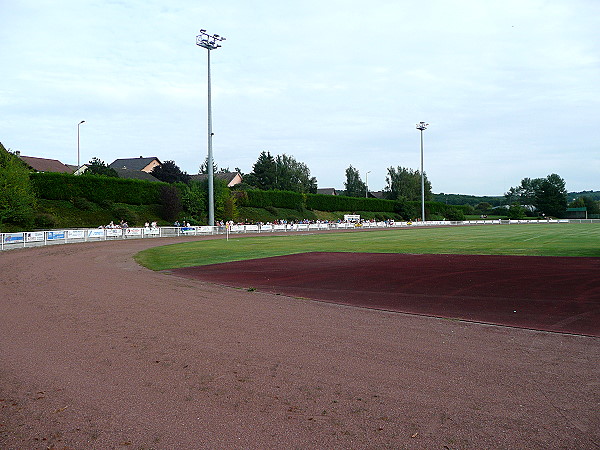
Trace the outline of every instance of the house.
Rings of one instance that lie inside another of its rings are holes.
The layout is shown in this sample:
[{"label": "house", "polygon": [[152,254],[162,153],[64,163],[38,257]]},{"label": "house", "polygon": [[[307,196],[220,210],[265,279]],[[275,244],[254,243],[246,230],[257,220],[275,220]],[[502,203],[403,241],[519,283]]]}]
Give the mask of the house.
[{"label": "house", "polygon": [[115,169],[123,169],[135,171],[140,171],[148,173],[152,171],[154,167],[163,165],[157,157],[145,157],[141,156],[138,158],[128,158],[118,159],[109,164],[109,167]]},{"label": "house", "polygon": [[[238,172],[219,172],[214,174],[215,179],[216,178],[225,180],[227,183],[227,187],[231,187],[236,185],[242,183],[242,175]],[[208,174],[197,174],[189,176],[192,181],[202,181],[208,179]]]},{"label": "house", "polygon": [[370,191],[369,190],[368,195],[369,198],[384,199],[384,192],[382,191]]},{"label": "house", "polygon": [[338,195],[338,194],[335,188],[318,188],[316,192],[317,194],[326,195],[331,195],[335,196]]},{"label": "house", "polygon": [[50,159],[26,156],[22,156],[18,150],[14,153],[18,157],[32,170],[39,172],[48,172],[69,173],[73,173],[73,171],[70,167],[55,159]]}]

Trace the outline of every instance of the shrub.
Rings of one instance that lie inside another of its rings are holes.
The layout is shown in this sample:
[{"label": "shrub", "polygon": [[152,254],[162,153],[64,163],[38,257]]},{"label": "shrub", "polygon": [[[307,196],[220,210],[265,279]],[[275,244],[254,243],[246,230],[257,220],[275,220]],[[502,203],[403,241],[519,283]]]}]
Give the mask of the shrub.
[{"label": "shrub", "polygon": [[84,198],[80,197],[76,197],[71,200],[71,202],[75,208],[80,209],[78,210],[86,211],[93,210],[94,208],[94,203]]},{"label": "shrub", "polygon": [[123,220],[127,222],[129,226],[134,226],[140,223],[140,219],[137,213],[125,206],[120,205],[113,209],[113,214],[117,222]]},{"label": "shrub", "polygon": [[465,219],[465,215],[463,211],[461,209],[457,208],[448,208],[446,212],[445,217],[447,220],[454,221],[464,221]]},{"label": "shrub", "polygon": [[34,217],[34,224],[35,228],[44,229],[51,229],[56,227],[58,222],[56,218],[52,214],[46,213],[37,213]]}]

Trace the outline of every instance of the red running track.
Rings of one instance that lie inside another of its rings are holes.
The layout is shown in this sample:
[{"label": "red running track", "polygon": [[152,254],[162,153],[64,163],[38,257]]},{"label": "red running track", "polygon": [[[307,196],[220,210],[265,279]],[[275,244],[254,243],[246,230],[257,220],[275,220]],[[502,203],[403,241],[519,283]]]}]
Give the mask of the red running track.
[{"label": "red running track", "polygon": [[578,257],[562,257],[402,254],[364,253],[335,253],[316,252],[178,269],[170,271],[176,275],[235,287],[252,288],[267,292],[354,306],[540,330],[596,336],[600,336],[600,258]]}]

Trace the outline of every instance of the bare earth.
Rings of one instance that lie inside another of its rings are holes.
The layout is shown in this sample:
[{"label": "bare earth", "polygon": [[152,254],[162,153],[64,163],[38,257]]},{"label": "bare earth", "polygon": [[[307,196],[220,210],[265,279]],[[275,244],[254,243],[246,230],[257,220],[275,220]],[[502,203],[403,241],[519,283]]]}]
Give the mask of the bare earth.
[{"label": "bare earth", "polygon": [[533,448],[600,449],[600,338],[517,329],[358,308],[236,289],[150,271],[138,266],[131,257],[143,248],[199,238],[179,238],[90,243],[1,252],[0,258],[0,449],[82,449],[133,448],[137,449],[264,448]]}]

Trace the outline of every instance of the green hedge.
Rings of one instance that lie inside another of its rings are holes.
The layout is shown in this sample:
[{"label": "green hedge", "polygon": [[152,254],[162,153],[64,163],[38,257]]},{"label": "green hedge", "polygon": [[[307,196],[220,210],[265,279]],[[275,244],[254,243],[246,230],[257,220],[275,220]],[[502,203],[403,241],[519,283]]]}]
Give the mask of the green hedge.
[{"label": "green hedge", "polygon": [[76,176],[71,174],[55,173],[30,173],[30,179],[39,198],[54,200],[69,200],[75,198],[84,198],[96,203],[101,203],[107,201],[138,205],[160,204],[160,188],[168,183],[129,179],[123,179],[103,176],[91,175]]},{"label": "green hedge", "polygon": [[315,194],[306,194],[306,205],[307,209],[323,211],[363,211],[386,212],[394,212],[394,202],[387,200],[369,198],[355,197],[338,196]]},{"label": "green hedge", "polygon": [[267,190],[250,190],[239,192],[237,196],[237,202],[239,206],[246,207],[258,207],[263,208],[271,206],[273,207],[302,210],[305,204],[304,194],[289,191]]},{"label": "green hedge", "polygon": [[[369,198],[338,196],[315,194],[303,194],[289,191],[261,190],[237,191],[237,204],[242,207],[259,208],[273,207],[300,210],[305,209],[314,211],[335,212],[343,211],[356,212],[362,211],[367,212],[394,213],[406,220],[421,218],[421,201],[395,201]],[[453,221],[464,216],[466,206],[448,205],[442,202],[426,201],[425,206],[428,216],[436,216],[452,218]]]}]

